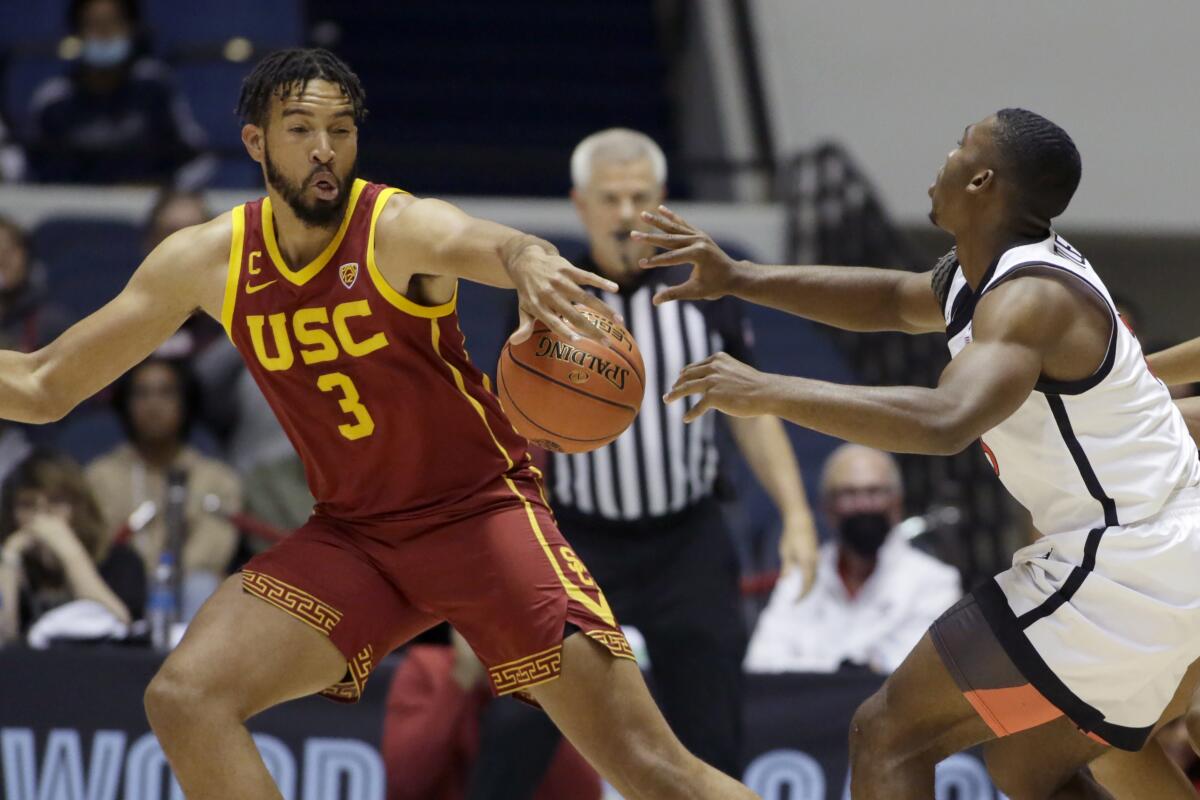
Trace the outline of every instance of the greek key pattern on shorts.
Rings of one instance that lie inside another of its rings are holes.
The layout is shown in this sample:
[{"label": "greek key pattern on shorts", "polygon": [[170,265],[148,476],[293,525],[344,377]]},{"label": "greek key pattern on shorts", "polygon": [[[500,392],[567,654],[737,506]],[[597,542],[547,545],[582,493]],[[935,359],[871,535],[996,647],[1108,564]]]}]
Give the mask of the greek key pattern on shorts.
[{"label": "greek key pattern on shorts", "polygon": [[561,644],[550,649],[515,661],[489,668],[489,676],[496,693],[500,695],[506,694],[553,679],[558,676],[561,666]]},{"label": "greek key pattern on shorts", "polygon": [[347,662],[347,666],[351,679],[332,685],[320,693],[334,699],[352,702],[356,701],[360,698],[373,666],[373,647],[368,644],[351,660]]},{"label": "greek key pattern on shorts", "polygon": [[612,655],[636,661],[636,657],[624,634],[620,631],[608,630],[586,630],[586,635],[606,647]]},{"label": "greek key pattern on shorts", "polygon": [[284,582],[263,573],[243,570],[243,588],[292,615],[324,634],[329,635],[342,617],[341,612],[311,595]]}]

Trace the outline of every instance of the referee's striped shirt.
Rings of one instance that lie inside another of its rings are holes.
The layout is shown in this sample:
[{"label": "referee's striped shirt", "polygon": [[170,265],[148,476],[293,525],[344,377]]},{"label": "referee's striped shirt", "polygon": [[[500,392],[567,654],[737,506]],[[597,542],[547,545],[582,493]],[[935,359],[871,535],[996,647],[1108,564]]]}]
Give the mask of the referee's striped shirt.
[{"label": "referee's striped shirt", "polygon": [[[694,405],[696,397],[666,405],[661,399],[686,365],[722,351],[751,364],[752,333],[736,299],[728,298],[707,302],[678,301],[655,307],[651,299],[659,289],[685,281],[691,267],[679,267],[640,273],[639,281],[622,287],[618,294],[592,290],[623,317],[641,351],[646,369],[645,394],[640,412],[633,425],[613,443],[586,454],[553,454],[546,479],[555,510],[614,521],[642,521],[680,512],[712,494],[718,471],[718,450],[715,439],[716,414],[710,413],[691,425],[683,424],[684,404]],[[600,271],[588,257],[577,262],[581,268]]]}]

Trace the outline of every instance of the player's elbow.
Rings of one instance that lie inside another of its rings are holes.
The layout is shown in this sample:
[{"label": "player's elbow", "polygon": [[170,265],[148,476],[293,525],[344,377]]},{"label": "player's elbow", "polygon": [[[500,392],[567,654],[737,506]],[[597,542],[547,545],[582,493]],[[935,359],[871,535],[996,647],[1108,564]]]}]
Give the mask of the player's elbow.
[{"label": "player's elbow", "polygon": [[947,456],[955,455],[966,449],[979,436],[971,422],[956,415],[937,415],[929,420],[926,426],[928,446],[927,454]]},{"label": "player's elbow", "polygon": [[[44,424],[57,422],[64,418],[78,404],[66,392],[55,388],[54,382],[48,378],[46,364],[36,362],[30,370],[21,393],[26,402],[22,421],[33,424]],[[40,352],[29,355],[31,359],[36,359]]]}]

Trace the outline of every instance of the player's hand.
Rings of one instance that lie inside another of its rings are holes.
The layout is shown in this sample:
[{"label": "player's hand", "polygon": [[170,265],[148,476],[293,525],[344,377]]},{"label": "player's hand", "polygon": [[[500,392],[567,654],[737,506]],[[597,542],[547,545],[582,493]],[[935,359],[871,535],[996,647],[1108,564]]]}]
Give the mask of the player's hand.
[{"label": "player's hand", "polygon": [[732,259],[705,233],[695,228],[665,206],[659,205],[657,212],[642,212],[643,219],[658,228],[660,232],[632,231],[631,238],[662,248],[664,252],[640,260],[639,265],[644,269],[684,264],[693,264],[690,276],[684,283],[661,290],[652,298],[655,305],[674,300],[713,300],[728,294],[742,265]]},{"label": "player's hand", "polygon": [[510,340],[514,345],[526,341],[532,333],[535,320],[544,323],[551,331],[568,340],[577,340],[582,336],[599,341],[604,341],[604,335],[574,304],[578,303],[609,319],[617,319],[615,312],[601,300],[583,289],[585,285],[613,293],[619,290],[615,283],[596,274],[577,268],[558,255],[550,253],[535,244],[523,248],[507,267],[518,296],[520,323]]},{"label": "player's hand", "polygon": [[711,408],[736,417],[749,417],[770,413],[765,406],[769,397],[770,377],[721,351],[704,360],[685,367],[672,388],[663,398],[667,404],[688,396],[699,396],[698,402],[684,413],[684,422],[694,422]]},{"label": "player's hand", "polygon": [[794,570],[798,570],[803,577],[803,588],[799,598],[806,596],[812,589],[815,583],[816,573],[819,551],[816,529],[810,513],[795,513],[784,518],[782,531],[779,543],[779,551],[782,573],[786,575]]}]

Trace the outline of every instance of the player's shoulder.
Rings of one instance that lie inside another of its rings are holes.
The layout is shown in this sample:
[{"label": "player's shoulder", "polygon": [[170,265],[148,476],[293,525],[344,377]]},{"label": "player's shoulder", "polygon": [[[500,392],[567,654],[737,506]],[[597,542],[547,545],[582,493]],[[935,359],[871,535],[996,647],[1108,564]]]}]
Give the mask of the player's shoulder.
[{"label": "player's shoulder", "polygon": [[1048,266],[1044,268],[1033,267],[1014,273],[1003,281],[990,285],[980,297],[973,318],[973,327],[977,338],[984,338],[988,332],[1019,332],[1023,339],[1044,341],[1064,331],[1077,316],[1081,303],[1095,304],[1093,296],[1082,294],[1089,291],[1078,278]]}]

